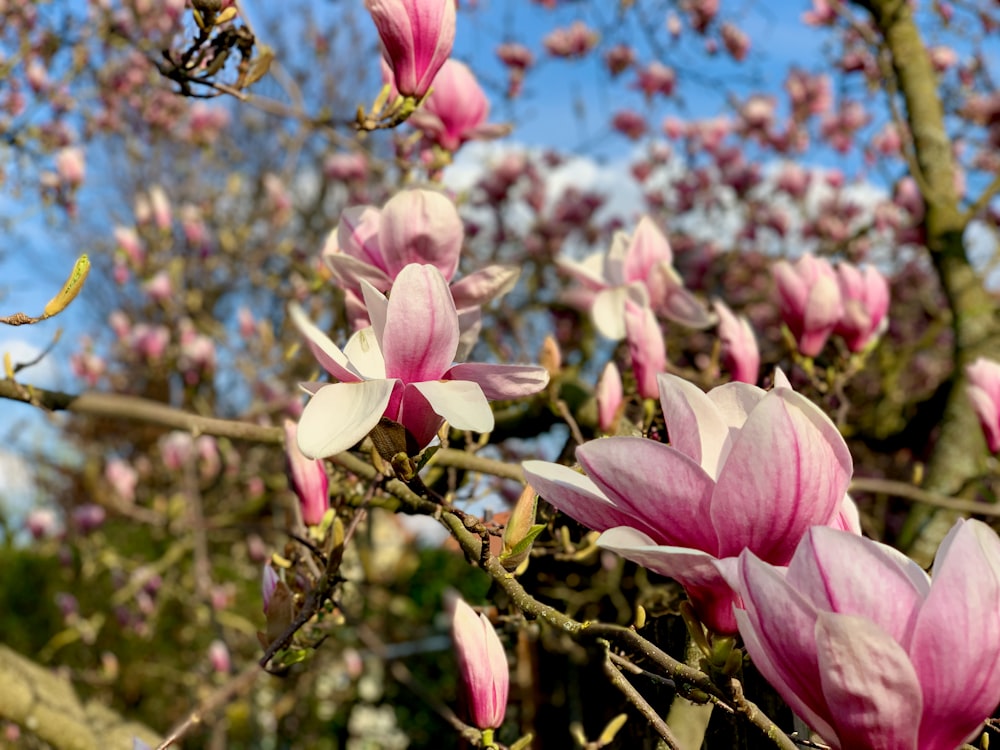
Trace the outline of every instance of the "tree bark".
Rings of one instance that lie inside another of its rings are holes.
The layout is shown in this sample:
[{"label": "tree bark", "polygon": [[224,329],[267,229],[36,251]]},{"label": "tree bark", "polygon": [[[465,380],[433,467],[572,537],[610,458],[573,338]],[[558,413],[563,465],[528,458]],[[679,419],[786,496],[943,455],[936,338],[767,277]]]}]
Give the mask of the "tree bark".
[{"label": "tree bark", "polygon": [[58,750],[132,750],[134,738],[139,738],[154,748],[159,741],[156,734],[146,726],[125,719],[110,709],[95,702],[82,704],[68,680],[33,662],[4,646],[0,646],[0,717],[18,725],[23,733],[35,736]]},{"label": "tree bark", "polygon": [[[967,497],[974,488],[972,481],[981,474],[986,453],[985,442],[966,394],[965,366],[979,356],[995,356],[1000,350],[1000,325],[995,304],[969,260],[963,237],[969,219],[962,210],[955,189],[955,167],[935,72],[907,0],[853,0],[869,11],[890,55],[896,86],[886,87],[891,97],[896,87],[905,104],[918,174],[914,174],[926,204],[925,226],[927,247],[949,304],[953,337],[951,387],[937,439],[926,468],[924,487],[932,492]],[[899,543],[922,565],[929,564],[941,540],[958,515],[952,511],[939,511],[929,506],[918,506],[911,512]]]}]

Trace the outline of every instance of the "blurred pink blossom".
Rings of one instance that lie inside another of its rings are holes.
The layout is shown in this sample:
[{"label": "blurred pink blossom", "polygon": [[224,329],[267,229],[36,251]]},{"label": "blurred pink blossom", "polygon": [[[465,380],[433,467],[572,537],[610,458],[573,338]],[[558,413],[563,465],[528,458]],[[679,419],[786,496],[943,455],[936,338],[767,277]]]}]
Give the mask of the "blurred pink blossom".
[{"label": "blurred pink blossom", "polygon": [[885,328],[887,323],[886,315],[888,311],[890,299],[889,285],[884,275],[871,265],[865,265],[860,268],[845,262],[839,263],[836,272],[844,307],[844,311],[834,330],[835,334],[841,336],[851,352],[862,352]]},{"label": "blurred pink blossom", "polygon": [[791,264],[784,260],[778,261],[773,269],[782,317],[797,342],[799,350],[804,356],[815,357],[823,348],[828,338],[842,317],[844,309],[837,277],[828,260],[807,253]]},{"label": "blurred pink blossom", "polygon": [[988,448],[992,453],[1000,453],[1000,362],[981,357],[965,367],[965,371],[968,382],[966,389],[978,418],[987,442]]},{"label": "blurred pink blossom", "polygon": [[594,48],[600,39],[600,35],[581,21],[577,20],[567,27],[559,28],[552,31],[543,39],[543,43],[548,52],[554,56],[565,58],[579,58],[584,56]]},{"label": "blurred pink blossom", "polygon": [[595,393],[598,409],[598,426],[605,433],[613,432],[624,405],[623,383],[619,370],[615,363],[611,360],[605,367],[599,379]]},{"label": "blurred pink blossom", "polygon": [[721,357],[724,365],[732,375],[733,380],[750,384],[756,384],[759,378],[760,358],[756,337],[748,319],[744,316],[737,317],[724,302],[717,300],[712,305],[719,320],[718,333],[721,343]]},{"label": "blurred pink blossom", "polygon": [[454,152],[465,142],[473,140],[488,140],[502,137],[510,130],[506,125],[487,123],[490,109],[489,101],[472,72],[464,63],[449,59],[442,68],[434,82],[434,89],[423,105],[407,121],[422,132],[426,139],[448,152]]}]

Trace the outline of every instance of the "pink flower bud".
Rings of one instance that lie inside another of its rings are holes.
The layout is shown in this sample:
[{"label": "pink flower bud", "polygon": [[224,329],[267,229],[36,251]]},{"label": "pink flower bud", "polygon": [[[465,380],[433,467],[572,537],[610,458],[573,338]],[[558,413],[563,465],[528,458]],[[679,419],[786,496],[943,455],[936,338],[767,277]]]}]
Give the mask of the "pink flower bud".
[{"label": "pink flower bud", "polygon": [[719,318],[718,332],[722,347],[721,354],[724,365],[731,372],[733,380],[756,385],[759,376],[760,356],[755,335],[748,319],[743,316],[737,317],[722,301],[715,301],[713,307]]},{"label": "pink flower bud", "polygon": [[623,395],[623,386],[620,372],[614,362],[609,362],[605,367],[598,382],[595,394],[598,408],[598,424],[601,430],[606,433],[613,432],[624,402]]},{"label": "pink flower bud", "polygon": [[279,580],[278,574],[271,565],[264,565],[262,573],[262,594],[263,610],[266,614],[270,607],[271,601]]},{"label": "pink flower bud", "polygon": [[815,357],[823,348],[828,338],[843,315],[844,309],[837,277],[828,261],[806,253],[794,265],[782,260],[775,265],[773,272],[777,286],[782,317],[796,339],[800,352],[806,357]]},{"label": "pink flower bud", "polygon": [[208,653],[210,663],[213,669],[216,673],[225,675],[230,673],[232,667],[230,653],[226,645],[223,641],[216,639],[211,642]]},{"label": "pink flower bud", "polygon": [[503,647],[494,629],[484,614],[477,615],[471,607],[456,595],[445,605],[451,610],[452,624],[452,636],[455,644],[460,674],[466,689],[468,716],[472,724],[481,729],[497,728],[503,723],[509,688],[509,669]]},{"label": "pink flower bud", "polygon": [[658,394],[657,376],[666,370],[666,349],[663,334],[652,310],[648,307],[639,305],[628,299],[625,304],[625,317],[626,337],[639,394],[643,398],[656,398]]},{"label": "pink flower bud", "polygon": [[320,524],[329,507],[328,478],[322,460],[306,458],[298,447],[296,423],[290,420],[284,420],[285,446],[287,466],[292,488],[298,497],[301,506],[303,521],[312,526]]},{"label": "pink flower bud", "polygon": [[384,56],[392,70],[395,86],[401,95],[419,98],[426,94],[439,70],[449,57],[454,43],[456,16],[454,0],[365,0],[365,4],[375,23],[382,42]]},{"label": "pink flower bud", "polygon": [[984,432],[989,450],[993,453],[1000,453],[1000,362],[980,357],[974,362],[966,366],[965,371],[968,379],[967,392]]}]

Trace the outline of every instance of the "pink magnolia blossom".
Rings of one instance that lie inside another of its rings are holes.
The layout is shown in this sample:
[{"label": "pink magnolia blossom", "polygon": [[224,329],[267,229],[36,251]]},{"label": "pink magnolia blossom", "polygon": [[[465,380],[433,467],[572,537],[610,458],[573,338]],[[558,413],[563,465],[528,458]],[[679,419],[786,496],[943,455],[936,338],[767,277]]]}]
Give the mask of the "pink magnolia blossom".
[{"label": "pink magnolia blossom", "polygon": [[375,24],[382,42],[385,59],[392,70],[395,86],[401,95],[419,98],[427,93],[440,70],[450,56],[454,42],[456,23],[455,0],[365,0],[365,4]]},{"label": "pink magnolia blossom", "polygon": [[[432,264],[450,283],[457,271],[464,238],[464,227],[454,203],[439,191],[412,189],[397,192],[381,210],[371,206],[356,206],[343,210],[339,224],[328,239],[322,255],[334,277],[347,291],[347,306],[356,329],[369,325],[361,293],[361,283],[365,280],[381,292],[387,292],[402,269],[410,263]],[[492,265],[465,276],[451,285],[463,335],[461,353],[470,350],[478,335],[481,306],[507,293],[517,281],[519,270],[516,266]]]},{"label": "pink magnolia blossom", "polygon": [[739,629],[753,662],[791,708],[834,748],[857,750],[904,748],[908,750],[950,750],[969,740],[1000,701],[1000,671],[994,668],[1000,657],[1000,538],[980,521],[959,520],[938,549],[931,580],[918,565],[893,549],[855,535],[821,527],[811,528],[802,540],[786,570],[763,563],[750,549],[726,573],[742,596],[744,609],[735,611]]},{"label": "pink magnolia blossom", "polygon": [[705,328],[713,322],[712,316],[690,291],[685,289],[682,280],[673,265],[673,252],[667,239],[649,217],[643,217],[631,236],[621,232],[616,233],[608,252],[596,252],[579,262],[560,257],[556,262],[560,268],[582,284],[582,288],[571,291],[576,304],[590,309],[592,319],[599,332],[610,340],[621,340],[626,334],[626,300],[645,301],[653,311],[675,322],[694,328]]},{"label": "pink magnolia blossom", "polygon": [[967,392],[982,427],[990,452],[1000,453],[1000,362],[981,357],[965,367],[968,380]]},{"label": "pink magnolia blossom", "polygon": [[860,268],[848,263],[840,263],[836,271],[844,307],[844,311],[834,330],[835,334],[842,337],[851,352],[859,352],[865,349],[874,339],[878,337],[887,324],[886,315],[888,311],[890,296],[889,286],[885,277],[874,266],[866,265]]},{"label": "pink magnolia blossom", "polygon": [[504,125],[488,123],[490,103],[471,70],[464,63],[454,60],[447,60],[434,82],[434,90],[421,107],[407,121],[421,131],[426,139],[448,152],[454,152],[467,141],[495,139],[507,134],[509,128]]},{"label": "pink magnolia blossom", "polygon": [[284,422],[286,463],[292,487],[300,503],[303,521],[310,526],[320,525],[329,506],[329,494],[328,490],[329,480],[322,461],[305,457],[298,448],[296,423],[287,419]]},{"label": "pink magnolia blossom", "polygon": [[713,303],[713,307],[719,320],[718,333],[721,343],[721,356],[724,366],[732,373],[733,380],[756,385],[759,377],[760,355],[754,331],[748,319],[744,316],[737,317],[723,302],[718,300]]},{"label": "pink magnolia blossom", "polygon": [[493,627],[484,614],[477,615],[470,605],[456,596],[448,604],[451,611],[452,633],[460,673],[466,692],[466,704],[470,722],[480,729],[496,729],[503,723],[509,689],[509,669],[504,649]]},{"label": "pink magnolia blossom", "polygon": [[308,458],[321,458],[347,450],[370,432],[383,416],[404,425],[419,448],[426,446],[446,419],[455,429],[489,432],[495,423],[487,399],[511,399],[536,393],[546,386],[549,378],[544,368],[518,365],[452,364],[459,345],[459,321],[454,301],[442,274],[435,266],[410,264],[397,275],[390,300],[365,280],[361,287],[372,326],[354,333],[343,351],[307,319],[297,304],[290,307],[290,316],[323,368],[341,382],[304,384],[304,388],[313,395],[303,411],[298,428],[298,446]]},{"label": "pink magnolia blossom", "polygon": [[811,525],[835,523],[847,525],[841,516],[851,505],[845,494],[852,472],[852,459],[845,443],[832,421],[803,396],[786,386],[786,380],[769,392],[745,383],[729,383],[705,393],[693,384],[673,375],[659,376],[661,402],[671,445],[643,438],[617,437],[591,441],[577,448],[576,455],[587,475],[561,465],[529,460],[522,465],[528,482],[549,502],[589,528],[603,532],[597,544],[681,583],[704,623],[718,633],[735,633],[734,594],[714,564],[748,549],[776,565],[788,564],[798,541]]},{"label": "pink magnolia blossom", "polygon": [[828,338],[843,316],[844,309],[837,277],[828,261],[807,253],[797,260],[794,265],[782,260],[774,266],[773,273],[777,286],[782,317],[798,343],[799,350],[804,356],[815,357],[823,348]]}]

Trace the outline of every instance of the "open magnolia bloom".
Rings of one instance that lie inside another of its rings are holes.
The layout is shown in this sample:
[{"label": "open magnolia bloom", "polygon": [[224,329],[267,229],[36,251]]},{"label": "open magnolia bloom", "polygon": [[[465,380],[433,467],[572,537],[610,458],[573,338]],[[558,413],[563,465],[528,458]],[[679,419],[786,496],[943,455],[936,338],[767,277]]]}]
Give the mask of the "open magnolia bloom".
[{"label": "open magnolia bloom", "polygon": [[[359,329],[369,324],[360,285],[365,280],[381,292],[388,292],[402,269],[413,262],[434,265],[450,283],[457,271],[464,238],[464,226],[454,203],[441,192],[424,189],[407,189],[397,193],[380,209],[373,206],[352,206],[342,212],[338,226],[330,233],[323,251],[323,258],[336,280],[346,291],[346,302],[353,326]],[[450,288],[458,311],[462,336],[461,352],[468,353],[478,337],[481,306],[505,294],[514,287],[520,271],[515,266],[491,265],[455,281]]]},{"label": "open magnolia bloom", "polygon": [[591,254],[581,262],[560,258],[556,261],[560,268],[582,284],[582,289],[571,290],[569,295],[574,304],[589,309],[595,326],[602,335],[613,340],[620,340],[626,337],[626,302],[649,306],[655,313],[675,322],[693,328],[705,328],[714,322],[713,316],[695,296],[683,286],[683,282],[673,265],[673,253],[668,241],[650,217],[642,217],[632,235],[617,232],[608,251]]},{"label": "open magnolia bloom", "polygon": [[799,540],[810,526],[831,524],[843,528],[857,528],[851,500],[845,494],[854,468],[847,446],[829,417],[779,377],[779,386],[770,391],[736,381],[704,393],[695,385],[673,375],[659,376],[661,406],[671,441],[670,446],[646,438],[616,437],[591,441],[577,448],[576,456],[587,475],[565,466],[539,461],[524,462],[526,479],[543,498],[584,525],[602,532],[598,545],[681,583],[703,622],[717,633],[733,633],[737,629],[732,607],[736,597],[715,565],[717,560],[737,557],[744,548],[777,565],[788,564]]},{"label": "open magnolia bloom", "polygon": [[320,459],[346,450],[369,434],[383,416],[404,426],[420,449],[428,444],[446,419],[455,429],[490,432],[495,424],[488,400],[517,398],[538,392],[546,386],[549,377],[544,368],[529,365],[453,364],[459,343],[459,318],[445,278],[435,266],[411,264],[399,271],[389,300],[368,282],[362,280],[362,291],[372,326],[354,333],[343,351],[310,321],[296,304],[289,307],[290,316],[322,367],[340,382],[303,384],[313,396],[305,407],[298,426],[298,445],[305,456]]},{"label": "open magnolia bloom", "polygon": [[804,536],[786,570],[768,565],[748,551],[721,567],[741,596],[744,608],[736,611],[740,632],[752,661],[790,707],[834,748],[857,750],[952,750],[970,739],[1000,701],[1000,538],[982,522],[960,520],[940,545],[930,580],[918,565],[893,549],[862,537],[815,526]]}]

